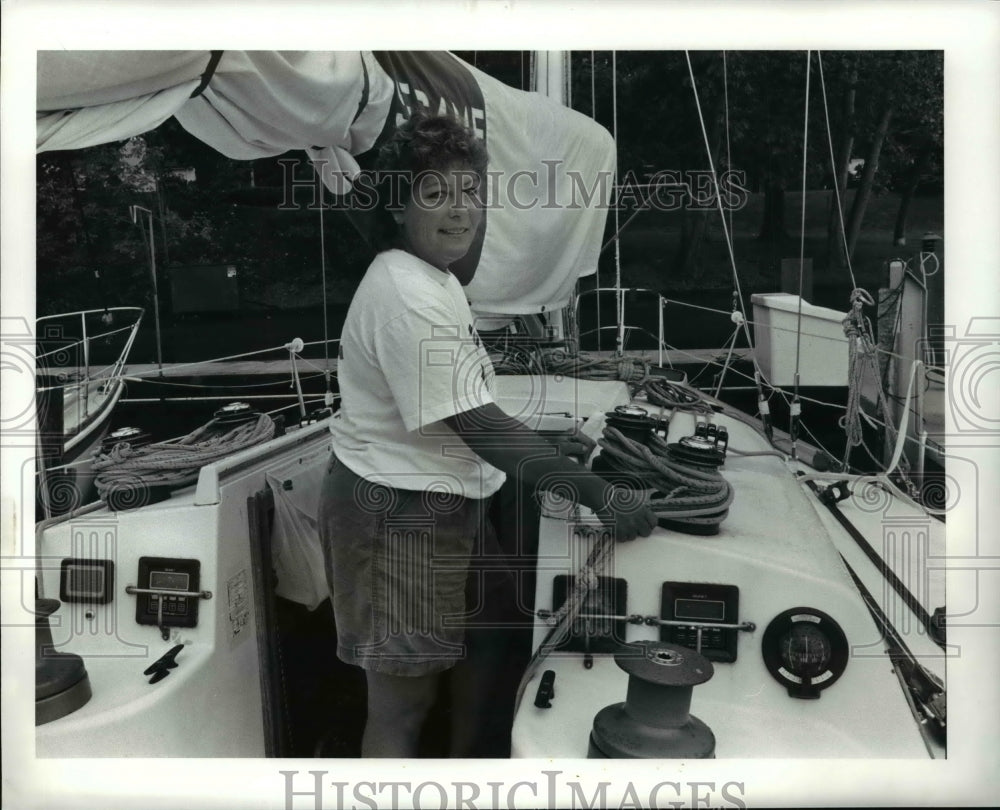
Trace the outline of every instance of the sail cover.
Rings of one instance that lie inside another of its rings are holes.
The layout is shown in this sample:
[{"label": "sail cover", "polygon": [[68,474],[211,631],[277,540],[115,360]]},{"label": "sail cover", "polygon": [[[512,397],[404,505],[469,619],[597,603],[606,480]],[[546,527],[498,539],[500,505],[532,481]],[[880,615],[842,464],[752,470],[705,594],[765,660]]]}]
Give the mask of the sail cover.
[{"label": "sail cover", "polygon": [[43,51],[38,54],[37,150],[79,149],[138,135],[174,116],[188,132],[230,158],[248,160],[304,150],[332,193],[345,196],[372,151],[417,105],[451,113],[473,127],[485,141],[490,157],[484,230],[465,261],[476,264],[478,273],[466,291],[476,311],[508,314],[537,312],[558,308],[570,302],[577,277],[595,272],[614,180],[615,146],[608,132],[595,122],[541,95],[510,88],[447,52],[107,51]]}]

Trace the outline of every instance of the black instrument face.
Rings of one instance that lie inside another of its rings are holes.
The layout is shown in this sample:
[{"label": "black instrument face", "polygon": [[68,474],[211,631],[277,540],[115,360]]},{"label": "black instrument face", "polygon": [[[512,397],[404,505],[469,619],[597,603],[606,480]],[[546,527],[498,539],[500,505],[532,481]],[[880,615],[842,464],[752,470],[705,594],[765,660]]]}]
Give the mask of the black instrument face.
[{"label": "black instrument face", "polygon": [[200,590],[200,561],[191,559],[142,557],[139,561],[138,587],[155,593],[138,593],[136,609],[136,623],[158,625],[162,627],[196,627],[198,621],[199,597],[186,595]]},{"label": "black instrument face", "polygon": [[730,628],[712,627],[713,624],[736,624],[739,620],[739,590],[737,586],[712,583],[664,582],[661,591],[661,618],[677,622],[691,621],[691,625],[661,625],[660,640],[698,650],[700,630],[700,651],[703,656],[714,662],[734,662],[737,657],[737,642],[738,630]]},{"label": "black instrument face", "polygon": [[72,602],[98,604],[105,604],[112,601],[114,585],[114,563],[109,559],[67,558],[62,560],[60,575],[60,600],[64,602]]},{"label": "black instrument face", "polygon": [[817,626],[808,622],[795,622],[781,637],[778,644],[780,656],[786,670],[805,678],[814,678],[821,675],[827,670],[832,659],[832,647],[829,639]]},{"label": "black instrument face", "polygon": [[829,687],[845,672],[849,655],[849,647],[845,634],[835,620],[821,611],[806,606],[785,611],[773,619],[765,630],[762,641],[762,654],[768,670],[787,690],[791,697],[810,699],[820,698],[820,691]]},{"label": "black instrument face", "polygon": [[[616,651],[626,640],[627,583],[624,579],[599,576],[597,589],[588,591],[578,615],[571,627],[570,634],[558,649],[588,653],[606,653]],[[576,576],[558,575],[553,580],[553,608],[558,610],[575,587]]]}]

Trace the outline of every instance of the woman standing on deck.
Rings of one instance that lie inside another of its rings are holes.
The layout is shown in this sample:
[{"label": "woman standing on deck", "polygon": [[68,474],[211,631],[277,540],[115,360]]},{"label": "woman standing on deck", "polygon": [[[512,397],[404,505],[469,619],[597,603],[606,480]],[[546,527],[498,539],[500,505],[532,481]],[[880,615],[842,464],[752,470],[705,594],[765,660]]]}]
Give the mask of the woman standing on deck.
[{"label": "woman standing on deck", "polygon": [[[486,504],[509,475],[530,486],[574,486],[580,503],[594,510],[620,541],[650,534],[657,517],[647,506],[615,507],[610,484],[559,453],[557,447],[502,411],[492,400],[493,367],[478,338],[463,290],[475,271],[458,278],[449,267],[467,253],[483,220],[479,188],[486,168],[485,147],[468,129],[450,118],[413,113],[379,155],[379,214],[383,219],[377,254],[356,292],[343,327],[338,374],[342,406],[332,428],[334,449],[321,496],[321,532],[338,633],[338,657],[366,670],[368,715],[362,742],[362,756],[414,757],[423,724],[436,697],[439,678],[465,657],[463,625],[483,606],[466,606],[465,589],[474,541],[491,546]],[[466,757],[472,749],[477,713],[475,687],[454,691],[452,713],[451,754]]]}]

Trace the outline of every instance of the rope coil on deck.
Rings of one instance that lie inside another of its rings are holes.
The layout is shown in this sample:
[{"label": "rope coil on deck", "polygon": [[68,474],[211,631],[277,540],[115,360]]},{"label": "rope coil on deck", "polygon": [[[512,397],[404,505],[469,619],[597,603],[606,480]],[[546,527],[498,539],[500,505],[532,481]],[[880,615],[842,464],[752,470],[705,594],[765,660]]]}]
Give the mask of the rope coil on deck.
[{"label": "rope coil on deck", "polygon": [[711,414],[714,410],[709,402],[705,400],[701,393],[686,385],[682,385],[660,378],[653,377],[645,380],[642,387],[645,391],[647,402],[658,407]]},{"label": "rope coil on deck", "polygon": [[606,358],[583,352],[570,352],[563,348],[541,349],[541,358],[544,371],[549,374],[560,374],[577,378],[599,380],[618,380],[635,385],[640,385],[646,381],[649,375],[649,363],[641,358],[624,356],[616,358]]},{"label": "rope coil on deck", "polygon": [[241,450],[271,439],[275,434],[275,423],[267,414],[258,414],[255,418],[235,425],[216,418],[183,437],[135,448],[129,442],[118,442],[107,453],[99,452],[94,459],[95,485],[101,498],[107,502],[111,496],[118,496],[119,502],[130,507],[140,506],[148,501],[148,494],[154,486],[173,489],[195,483],[201,468]]},{"label": "rope coil on deck", "polygon": [[614,427],[606,426],[602,437],[598,443],[607,462],[615,470],[636,475],[649,488],[661,493],[650,500],[649,506],[658,516],[679,522],[703,526],[719,525],[725,518],[734,496],[733,489],[717,470],[682,464],[670,457],[666,441],[654,434],[649,437],[647,445],[627,437]]}]

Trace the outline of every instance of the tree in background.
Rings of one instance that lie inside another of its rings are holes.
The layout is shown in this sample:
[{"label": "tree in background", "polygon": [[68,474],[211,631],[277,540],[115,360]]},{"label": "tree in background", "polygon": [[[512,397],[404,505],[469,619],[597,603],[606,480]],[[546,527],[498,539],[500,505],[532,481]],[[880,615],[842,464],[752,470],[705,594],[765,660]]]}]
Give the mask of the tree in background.
[{"label": "tree in background", "polygon": [[[37,255],[36,270],[39,315],[74,309],[121,305],[152,305],[146,229],[132,223],[128,207],[139,204],[153,212],[161,304],[165,306],[170,270],[178,266],[222,264],[238,266],[242,299],[249,305],[271,307],[287,301],[301,306],[321,303],[319,216],[307,194],[302,195],[297,211],[280,209],[284,190],[279,160],[233,161],[186,133],[173,118],[155,130],[125,141],[72,151],[40,153],[36,158]],[[332,212],[324,217],[328,266],[336,277],[328,286],[344,298],[366,265],[367,248],[357,240],[347,219]],[[300,179],[313,176],[304,156],[291,153],[286,158],[302,158],[295,175]]]},{"label": "tree in background", "polygon": [[893,243],[904,246],[907,221],[911,203],[922,183],[926,184],[930,191],[939,193],[943,191],[943,155],[944,133],[943,86],[943,54],[938,51],[924,53],[919,61],[910,59],[904,67],[905,76],[900,97],[904,100],[896,117],[893,136],[888,145],[890,184],[900,195],[900,203],[894,227]]},{"label": "tree in background", "polygon": [[[943,75],[940,51],[835,51],[810,54],[810,88],[805,189],[837,186],[843,214],[833,205],[838,195],[832,194],[828,225],[827,260],[845,264],[844,242],[853,255],[871,197],[892,188],[901,194],[895,237],[897,244],[903,238],[908,208],[919,183],[940,184],[943,131]],[[787,221],[786,190],[802,188],[807,66],[805,51],[741,51],[722,53],[693,51],[691,55],[702,112],[716,169],[735,168],[745,171],[749,190],[763,194],[763,207],[757,233],[764,261],[775,262],[794,248]],[[614,123],[612,96],[617,96],[617,133],[620,176],[652,167],[680,170],[708,168],[708,161],[684,52],[618,52],[613,73],[610,52],[577,52],[574,61],[573,105],[612,130]],[[687,278],[695,272],[705,216],[681,216],[682,243],[675,264]],[[863,165],[854,195],[849,194],[849,169],[860,154]]]},{"label": "tree in background", "polygon": [[[939,51],[865,51],[822,54],[824,69],[829,64],[841,79],[839,90],[844,112],[838,124],[842,144],[863,143],[866,150],[859,184],[849,209],[844,212],[847,233],[840,237],[839,218],[831,218],[831,226],[837,229],[830,238],[834,261],[842,265],[852,258],[871,196],[892,187],[900,192],[900,203],[893,235],[894,244],[904,245],[908,209],[921,180],[933,173],[940,179],[942,169],[940,157],[943,144],[943,54]],[[837,167],[841,181],[846,176],[846,164],[842,161]],[[846,204],[846,183],[841,186],[841,201]],[[850,160],[842,147],[838,160]]]},{"label": "tree in background", "polygon": [[142,264],[143,249],[138,232],[133,233],[126,201],[145,204],[145,197],[129,187],[130,171],[121,144],[106,144],[86,150],[42,153],[36,158],[36,278],[39,291],[38,308],[40,315],[75,309],[136,303],[133,297],[136,280],[130,270]]}]

